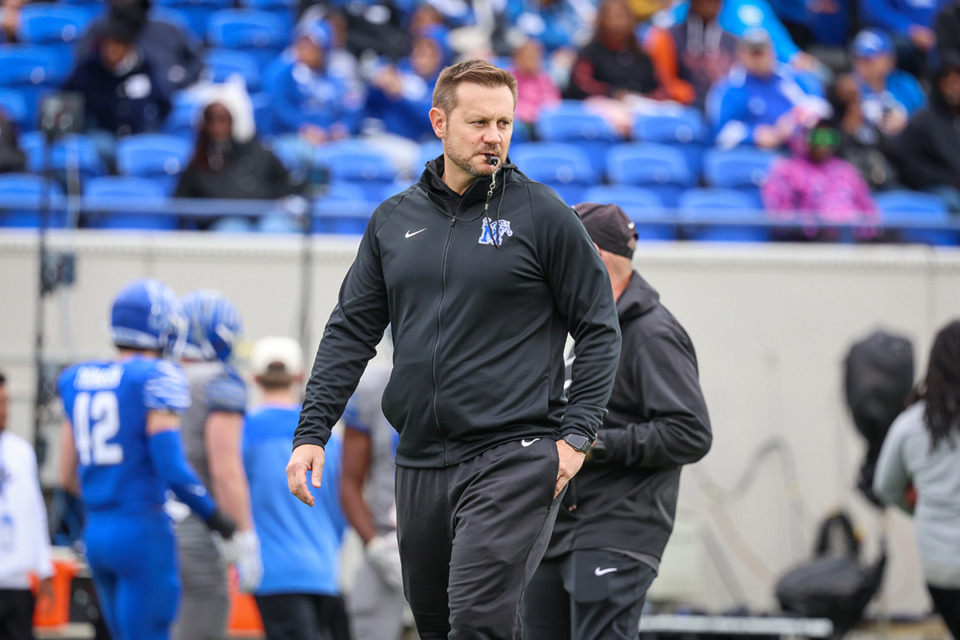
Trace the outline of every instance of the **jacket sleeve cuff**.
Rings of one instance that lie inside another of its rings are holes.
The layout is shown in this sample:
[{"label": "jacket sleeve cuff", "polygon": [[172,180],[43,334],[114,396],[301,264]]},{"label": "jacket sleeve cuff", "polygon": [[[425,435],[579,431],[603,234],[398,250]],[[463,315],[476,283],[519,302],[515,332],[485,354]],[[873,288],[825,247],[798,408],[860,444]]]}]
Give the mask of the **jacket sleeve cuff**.
[{"label": "jacket sleeve cuff", "polygon": [[325,445],[329,437],[329,433],[327,437],[309,436],[305,436],[295,437],[293,441],[293,449],[305,444],[316,445],[325,448]]}]

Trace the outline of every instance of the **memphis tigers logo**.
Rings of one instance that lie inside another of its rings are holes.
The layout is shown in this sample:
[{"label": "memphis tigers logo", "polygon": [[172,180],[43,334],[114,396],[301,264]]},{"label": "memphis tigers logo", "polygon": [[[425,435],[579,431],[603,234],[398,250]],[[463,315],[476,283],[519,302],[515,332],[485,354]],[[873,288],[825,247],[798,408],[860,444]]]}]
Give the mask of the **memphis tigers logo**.
[{"label": "memphis tigers logo", "polygon": [[488,245],[496,245],[501,246],[505,237],[513,235],[509,220],[492,220],[485,216],[482,220],[482,231],[478,243]]}]

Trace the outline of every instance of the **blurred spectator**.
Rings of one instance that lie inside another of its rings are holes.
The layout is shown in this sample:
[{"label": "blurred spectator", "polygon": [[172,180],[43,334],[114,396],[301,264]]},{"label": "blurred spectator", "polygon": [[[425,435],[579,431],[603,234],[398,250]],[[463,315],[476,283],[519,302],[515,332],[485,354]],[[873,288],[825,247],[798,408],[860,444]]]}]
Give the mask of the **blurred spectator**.
[{"label": "blurred spectator", "polygon": [[[328,74],[344,81],[351,90],[362,91],[363,87],[358,59],[346,49],[347,34],[346,19],[340,11],[326,11],[324,7],[317,6],[305,13],[298,23],[297,31],[301,31],[314,22],[319,22],[321,26],[327,30],[329,37],[329,44],[326,49],[326,60],[325,67]],[[295,54],[296,45],[295,43],[283,52],[281,59],[292,60]],[[271,68],[275,69],[280,66],[271,64]]]},{"label": "blurred spectator", "polygon": [[559,89],[550,75],[544,69],[543,63],[544,47],[539,41],[529,37],[514,50],[511,71],[517,80],[518,92],[515,117],[518,122],[532,130],[543,108],[558,104],[561,98]]},{"label": "blurred spectator", "polygon": [[202,43],[170,22],[154,19],[150,16],[151,0],[109,0],[107,13],[92,22],[77,43],[77,59],[83,59],[95,53],[107,23],[116,14],[143,23],[136,41],[137,48],[162,80],[166,82],[168,91],[184,88],[198,81],[204,68],[202,60]]},{"label": "blurred spectator", "polygon": [[862,111],[866,120],[877,127],[885,136],[894,137],[900,134],[911,115],[925,104],[925,96],[916,78],[904,71],[895,69],[896,55],[892,41],[882,31],[866,29],[860,32],[853,41],[852,47],[854,75],[858,82],[862,103]]},{"label": "blurred spectator", "polygon": [[401,58],[408,49],[409,39],[404,23],[405,16],[396,2],[389,0],[374,0],[365,2],[347,2],[341,3],[346,26],[346,49],[358,59],[368,52],[393,59]]},{"label": "blurred spectator", "polygon": [[0,111],[0,173],[15,172],[19,172],[24,170],[26,163],[26,156],[19,146],[18,139],[18,132],[15,125],[9,120],[6,114]]},{"label": "blurred spectator", "polygon": [[662,10],[670,7],[672,3],[670,0],[627,0],[628,6],[639,22],[648,22],[653,15]]},{"label": "blurred spectator", "polygon": [[205,106],[193,156],[181,176],[174,197],[195,198],[245,199],[275,199],[290,195],[297,190],[297,186],[280,160],[255,137],[252,131],[239,131],[234,127],[235,118],[228,101],[213,101]]},{"label": "blurred spectator", "polygon": [[312,146],[347,137],[356,129],[362,106],[361,96],[349,87],[346,81],[329,73],[327,64],[330,45],[330,33],[322,22],[314,21],[299,25],[291,57],[276,61],[277,66],[268,73],[265,89],[271,100],[270,104],[275,132],[300,141],[305,162],[310,160]]},{"label": "blurred spectator", "polygon": [[83,94],[88,129],[115,135],[136,134],[158,129],[172,108],[165,82],[160,80],[151,63],[141,54],[136,45],[142,24],[121,14],[113,14],[103,26],[97,50],[80,60],[64,84],[62,89]]},{"label": "blurred spectator", "polygon": [[936,73],[928,106],[912,117],[900,137],[901,170],[904,182],[910,187],[940,195],[946,200],[952,212],[960,214],[960,135],[955,124],[960,116],[960,57],[946,52]]},{"label": "blurred spectator", "polygon": [[840,134],[829,121],[823,120],[815,125],[796,146],[794,156],[775,160],[761,191],[765,208],[777,218],[796,219],[811,224],[804,232],[808,236],[835,237],[836,231],[817,232],[818,223],[852,223],[878,220],[878,212],[865,181],[856,168],[849,163],[836,157],[835,152],[840,143]]},{"label": "blurred spectator", "polygon": [[54,574],[47,521],[47,512],[41,491],[34,448],[27,441],[7,430],[7,422],[9,397],[4,374],[0,371],[0,636],[7,640],[32,640],[35,600],[30,588],[30,574],[40,577],[40,587],[47,603],[52,601],[51,579]]},{"label": "blurred spectator", "polygon": [[[822,69],[821,63],[814,57],[799,49],[771,6],[764,0],[723,0],[717,19],[721,27],[739,37],[743,37],[748,32],[761,28],[768,33],[777,59],[783,63],[789,64],[798,70],[814,72]],[[668,27],[684,20],[688,14],[691,7],[691,0],[684,0],[657,17],[657,23]]]},{"label": "blurred spectator", "polygon": [[833,111],[833,120],[837,125],[841,135],[841,141],[835,155],[853,164],[861,173],[871,190],[888,190],[899,187],[899,176],[896,167],[898,156],[896,143],[882,134],[876,126],[865,119],[861,105],[860,91],[857,80],[852,75],[841,75],[828,87],[827,96]]},{"label": "blurred spectator", "polygon": [[522,34],[541,42],[546,52],[550,53],[563,48],[576,48],[581,42],[589,37],[589,25],[594,22],[596,10],[594,3],[581,0],[508,0],[508,15],[511,21]]},{"label": "blurred spectator", "polygon": [[15,42],[17,39],[17,33],[19,28],[21,15],[21,9],[25,0],[4,0],[0,9],[0,28],[4,41],[9,42]]},{"label": "blurred spectator", "polygon": [[861,20],[865,26],[878,27],[892,34],[896,47],[899,66],[917,77],[924,74],[927,56],[936,45],[936,34],[933,28],[935,15],[951,0],[860,0]]},{"label": "blurred spectator", "polygon": [[600,96],[622,100],[627,94],[652,95],[658,92],[660,85],[650,58],[642,49],[636,35],[637,20],[625,0],[603,0],[599,8],[595,32],[591,40],[580,50],[572,71],[570,82],[563,96],[572,99],[582,99],[592,96]]},{"label": "blurred spectator", "polygon": [[947,3],[935,20],[935,34],[938,54],[937,61],[943,57],[947,52],[953,52],[955,56],[960,57],[960,1]]},{"label": "blurred spectator", "polygon": [[350,636],[346,612],[339,585],[339,556],[345,521],[338,499],[342,447],[339,435],[332,436],[325,447],[326,456],[320,489],[311,488],[317,504],[312,510],[303,508],[289,492],[282,480],[293,434],[298,422],[304,372],[302,350],[294,339],[283,337],[267,337],[255,342],[249,364],[262,395],[261,404],[248,412],[244,426],[242,451],[245,471],[249,482],[255,529],[260,540],[264,571],[262,581],[255,595],[268,638],[282,640],[297,638],[349,640]]},{"label": "blurred spectator", "polygon": [[790,69],[783,65],[777,65],[768,34],[762,28],[745,33],[738,46],[738,64],[733,67],[726,78],[712,88],[707,100],[707,115],[716,133],[716,145],[721,148],[732,148],[742,144],[750,144],[766,149],[779,149],[794,135],[799,126],[812,124],[829,113],[829,105],[821,98],[807,92]]},{"label": "blurred spectator", "polygon": [[651,28],[646,37],[647,48],[669,96],[676,101],[686,104],[692,104],[702,110],[710,87],[728,73],[736,58],[737,38],[721,26],[718,19],[723,0],[690,0],[690,8],[686,19],[667,29]]},{"label": "blurred spectator", "polygon": [[446,29],[436,27],[414,37],[410,56],[396,65],[387,65],[374,73],[366,99],[365,116],[378,121],[384,131],[416,141],[435,138],[427,113],[431,109],[433,89],[440,71],[448,63],[451,53],[445,42]]},{"label": "blurred spectator", "polygon": [[376,146],[391,159],[402,175],[414,175],[420,155],[420,142],[436,139],[428,116],[432,103],[433,90],[440,72],[447,64],[452,54],[446,43],[447,30],[441,27],[433,27],[414,36],[410,56],[397,64],[386,65],[374,73],[366,98],[364,128],[364,140]]}]

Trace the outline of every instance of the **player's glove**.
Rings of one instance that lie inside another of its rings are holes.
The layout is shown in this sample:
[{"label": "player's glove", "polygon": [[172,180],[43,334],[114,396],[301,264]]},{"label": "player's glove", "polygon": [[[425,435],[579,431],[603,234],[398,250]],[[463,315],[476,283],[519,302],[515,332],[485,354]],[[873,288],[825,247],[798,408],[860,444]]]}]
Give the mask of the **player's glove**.
[{"label": "player's glove", "polygon": [[260,545],[258,537],[252,529],[237,532],[231,540],[235,553],[235,562],[239,577],[239,589],[244,592],[254,592],[260,585],[263,575],[263,566],[260,551]]},{"label": "player's glove", "polygon": [[365,546],[365,553],[374,569],[383,580],[394,589],[402,589],[402,575],[397,535],[394,531],[389,533],[377,536],[370,540]]},{"label": "player's glove", "polygon": [[228,516],[219,509],[218,509],[206,520],[206,524],[210,530],[220,534],[224,540],[228,540],[233,536],[236,529],[236,523]]}]

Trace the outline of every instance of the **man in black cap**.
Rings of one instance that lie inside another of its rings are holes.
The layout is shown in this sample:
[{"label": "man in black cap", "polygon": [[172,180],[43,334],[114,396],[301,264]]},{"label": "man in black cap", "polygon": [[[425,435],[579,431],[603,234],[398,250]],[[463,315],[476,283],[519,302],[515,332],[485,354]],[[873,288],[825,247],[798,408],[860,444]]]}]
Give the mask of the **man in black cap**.
[{"label": "man in black cap", "polygon": [[88,129],[113,135],[125,135],[148,132],[159,128],[172,106],[165,83],[161,81],[152,65],[137,48],[136,42],[143,24],[134,15],[112,13],[104,25],[97,50],[78,62],[63,86],[63,90],[80,92],[84,98]]},{"label": "man in black cap", "polygon": [[634,225],[618,206],[610,204],[580,204],[575,207],[609,272],[622,334],[622,349],[607,416],[580,472],[569,482],[546,555],[525,592],[522,609],[525,640],[635,640],[645,595],[657,572],[660,558],[673,528],[682,465],[700,460],[711,447],[712,435],[705,401],[699,385],[696,356],[690,338],[672,314],[660,303],[658,294],[631,266],[638,237]]}]

